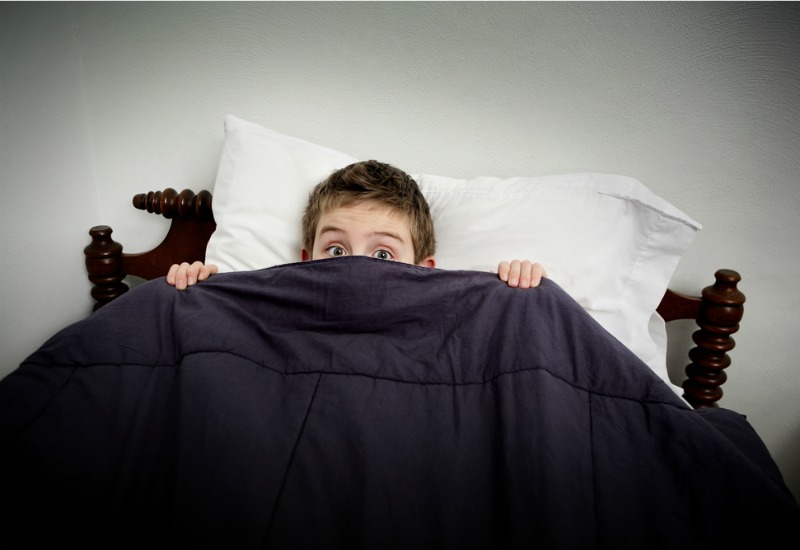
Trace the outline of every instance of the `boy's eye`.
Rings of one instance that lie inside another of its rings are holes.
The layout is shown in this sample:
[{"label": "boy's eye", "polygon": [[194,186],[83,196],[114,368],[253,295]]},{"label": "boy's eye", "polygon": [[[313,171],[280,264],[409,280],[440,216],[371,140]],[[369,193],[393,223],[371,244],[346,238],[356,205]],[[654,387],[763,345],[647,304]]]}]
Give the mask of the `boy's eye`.
[{"label": "boy's eye", "polygon": [[373,255],[375,258],[383,260],[389,260],[393,259],[393,257],[391,253],[385,250],[377,250]]},{"label": "boy's eye", "polygon": [[346,250],[343,248],[339,246],[332,246],[328,248],[327,247],[326,252],[331,256],[335,256],[333,257],[346,255]]}]

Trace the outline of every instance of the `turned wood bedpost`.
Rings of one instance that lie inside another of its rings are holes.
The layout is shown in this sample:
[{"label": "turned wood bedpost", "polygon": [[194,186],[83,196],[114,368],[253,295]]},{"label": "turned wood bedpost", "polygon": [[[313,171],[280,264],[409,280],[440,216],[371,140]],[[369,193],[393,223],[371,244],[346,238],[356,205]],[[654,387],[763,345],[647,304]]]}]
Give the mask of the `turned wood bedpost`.
[{"label": "turned wood bedpost", "polygon": [[91,291],[91,295],[96,301],[93,309],[95,310],[128,291],[128,286],[122,282],[125,276],[122,263],[122,245],[111,239],[112,228],[102,225],[91,228],[89,232],[92,239],[91,243],[84,248],[85,262],[89,279],[94,285]]},{"label": "turned wood bedpost", "polygon": [[94,285],[90,293],[96,301],[94,311],[128,291],[129,287],[122,282],[129,274],[147,280],[166,275],[171,263],[204,261],[207,244],[216,227],[212,207],[213,197],[209,191],[203,190],[196,194],[188,188],[179,193],[173,187],[164,190],[138,194],[132,198],[135,208],[159,215],[171,220],[169,229],[163,241],[154,249],[140,253],[124,253],[122,245],[111,238],[112,229],[107,226],[96,226],[89,231],[93,241],[83,249],[89,278]]},{"label": "turned wood bedpost", "polygon": [[692,334],[696,347],[689,352],[691,362],[686,368],[687,380],[683,382],[684,397],[694,408],[715,407],[723,392],[720,387],[725,381],[727,377],[724,370],[732,363],[727,352],[734,348],[735,342],[731,335],[738,331],[744,308],[745,295],[736,288],[741,278],[735,270],[721,269],[715,273],[716,282],[704,289],[697,322],[700,328]]}]

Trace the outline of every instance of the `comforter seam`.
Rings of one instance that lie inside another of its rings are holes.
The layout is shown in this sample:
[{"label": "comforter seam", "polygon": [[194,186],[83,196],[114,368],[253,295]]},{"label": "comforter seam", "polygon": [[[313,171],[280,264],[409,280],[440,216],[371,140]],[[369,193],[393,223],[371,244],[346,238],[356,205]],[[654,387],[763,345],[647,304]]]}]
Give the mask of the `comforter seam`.
[{"label": "comforter seam", "polygon": [[131,363],[114,363],[110,362],[78,365],[44,365],[33,363],[27,364],[48,368],[72,368],[76,370],[80,367],[87,368],[109,366],[138,366],[144,368],[179,368],[176,364],[191,355],[209,353],[219,353],[232,355],[256,364],[277,374],[288,376],[306,376],[316,374],[327,374],[343,376],[357,376],[377,380],[388,381],[403,384],[426,386],[448,386],[452,387],[465,386],[481,386],[495,381],[501,377],[525,372],[542,371],[575,389],[599,396],[636,402],[641,403],[667,405],[683,410],[692,410],[667,401],[637,396],[616,395],[592,389],[576,384],[544,367],[532,367],[503,371],[481,381],[457,382],[438,382],[405,380],[386,376],[377,376],[363,373],[334,371],[318,369],[303,371],[286,372],[265,365],[249,357],[225,351],[208,350],[187,353],[178,359],[175,363],[153,364]]},{"label": "comforter seam", "polygon": [[297,436],[291,451],[288,462],[285,469],[281,480],[280,485],[270,516],[264,536],[262,547],[268,547],[268,541],[287,480],[294,461],[297,450],[304,431],[314,402],[324,373],[320,372],[317,379],[315,386],[308,403],[303,420],[298,431]]}]

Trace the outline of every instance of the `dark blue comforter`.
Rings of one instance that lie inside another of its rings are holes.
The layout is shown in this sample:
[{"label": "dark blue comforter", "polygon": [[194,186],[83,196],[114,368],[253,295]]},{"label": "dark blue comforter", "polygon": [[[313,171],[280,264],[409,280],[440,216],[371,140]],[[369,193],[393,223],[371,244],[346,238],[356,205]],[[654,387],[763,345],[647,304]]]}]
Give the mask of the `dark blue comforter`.
[{"label": "dark blue comforter", "polygon": [[592,319],[551,280],[532,290],[510,289],[491,274],[433,270],[363,258],[347,258],[288,265],[260,271],[220,275],[180,293],[160,279],[149,282],[54,336],[0,384],[0,442],[2,454],[2,548],[33,547],[37,541],[88,547],[259,548],[663,548],[727,546],[797,535],[800,513],[763,443],[742,416],[724,409],[690,410],[658,377]]}]

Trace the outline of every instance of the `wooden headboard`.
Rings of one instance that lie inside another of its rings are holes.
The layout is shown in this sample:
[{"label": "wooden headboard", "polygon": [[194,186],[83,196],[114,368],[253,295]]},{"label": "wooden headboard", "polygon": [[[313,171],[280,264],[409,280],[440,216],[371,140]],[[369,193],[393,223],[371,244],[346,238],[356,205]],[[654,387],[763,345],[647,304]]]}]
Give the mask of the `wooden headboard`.
[{"label": "wooden headboard", "polygon": [[[177,191],[171,188],[137,195],[133,198],[133,207],[171,219],[171,225],[163,241],[153,250],[132,254],[123,252],[123,246],[112,239],[112,229],[108,226],[96,226],[90,229],[91,243],[83,249],[89,279],[94,285],[91,291],[96,310],[129,290],[123,280],[130,274],[147,280],[165,276],[171,264],[182,262],[204,261],[207,242],[216,227],[212,209],[212,194],[206,190],[196,194],[190,190]],[[688,352],[690,362],[686,368],[687,379],[683,382],[684,398],[695,408],[716,407],[723,394],[721,387],[727,378],[725,371],[731,362],[728,352],[736,345],[732,335],[738,331],[744,308],[745,296],[737,287],[741,277],[735,270],[719,268],[714,275],[715,280],[695,297],[667,290],[657,310],[666,322],[682,319],[694,319],[699,327],[692,336],[695,346]]]}]

